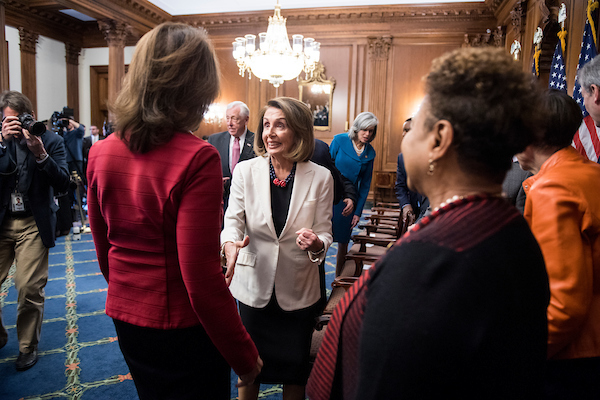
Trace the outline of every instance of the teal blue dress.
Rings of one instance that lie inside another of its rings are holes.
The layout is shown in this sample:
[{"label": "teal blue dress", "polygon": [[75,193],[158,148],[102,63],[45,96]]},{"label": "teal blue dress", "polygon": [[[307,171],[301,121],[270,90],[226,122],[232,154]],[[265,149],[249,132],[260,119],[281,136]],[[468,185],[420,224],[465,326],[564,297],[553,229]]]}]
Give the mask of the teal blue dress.
[{"label": "teal blue dress", "polygon": [[[366,144],[361,155],[357,155],[348,133],[342,133],[335,136],[330,146],[330,153],[339,171],[355,185],[357,196],[357,202],[354,215],[361,216],[369,191],[371,183],[373,171],[373,165],[376,154],[370,143]],[[353,214],[346,217],[342,216],[342,212],[345,206],[345,202],[341,202],[333,207],[333,238],[334,242],[343,243],[348,243],[351,236],[351,225]]]}]

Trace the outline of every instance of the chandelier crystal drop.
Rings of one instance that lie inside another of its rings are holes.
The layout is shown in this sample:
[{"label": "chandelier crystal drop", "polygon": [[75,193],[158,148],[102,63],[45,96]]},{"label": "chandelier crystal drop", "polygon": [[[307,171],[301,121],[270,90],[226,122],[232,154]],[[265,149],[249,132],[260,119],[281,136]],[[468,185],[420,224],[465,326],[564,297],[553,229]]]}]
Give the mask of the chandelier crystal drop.
[{"label": "chandelier crystal drop", "polygon": [[236,38],[233,44],[233,56],[237,63],[239,70],[239,74],[243,77],[247,70],[250,78],[252,73],[262,80],[267,80],[275,87],[279,87],[284,81],[294,79],[303,71],[308,75],[311,74],[320,58],[320,43],[311,38],[305,38],[299,34],[291,36],[294,44],[290,45],[286,27],[286,19],[281,16],[279,1],[275,6],[274,16],[269,18],[269,22],[267,32],[258,33],[258,48],[256,41],[256,36],[251,34]]}]

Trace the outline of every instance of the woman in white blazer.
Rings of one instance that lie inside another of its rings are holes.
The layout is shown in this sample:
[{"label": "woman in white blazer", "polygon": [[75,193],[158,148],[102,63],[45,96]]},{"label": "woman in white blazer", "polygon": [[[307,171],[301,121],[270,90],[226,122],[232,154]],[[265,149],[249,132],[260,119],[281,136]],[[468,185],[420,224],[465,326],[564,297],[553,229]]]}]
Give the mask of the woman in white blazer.
[{"label": "woman in white blazer", "polygon": [[229,202],[221,235],[221,242],[227,268],[226,279],[235,298],[239,300],[241,317],[264,362],[263,370],[253,385],[240,388],[240,399],[257,399],[260,383],[283,383],[284,397],[291,399],[304,399],[304,389],[309,371],[309,352],[314,319],[319,312],[320,287],[318,266],[323,260],[332,241],[331,226],[333,194],[333,180],[329,170],[309,161],[314,149],[313,118],[307,106],[296,99],[281,97],[269,101],[261,114],[255,141],[256,158],[239,163],[234,171]]}]

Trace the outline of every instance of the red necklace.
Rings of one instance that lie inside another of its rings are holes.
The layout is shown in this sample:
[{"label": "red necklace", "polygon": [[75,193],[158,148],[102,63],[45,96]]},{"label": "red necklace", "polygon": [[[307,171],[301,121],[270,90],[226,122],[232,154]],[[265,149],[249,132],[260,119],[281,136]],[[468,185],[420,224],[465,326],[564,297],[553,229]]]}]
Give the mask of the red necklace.
[{"label": "red necklace", "polygon": [[293,167],[290,173],[285,180],[281,180],[277,178],[275,173],[274,168],[270,160],[269,159],[270,167],[270,179],[272,180],[273,184],[279,187],[285,188],[293,178],[295,174],[297,162],[294,162]]}]

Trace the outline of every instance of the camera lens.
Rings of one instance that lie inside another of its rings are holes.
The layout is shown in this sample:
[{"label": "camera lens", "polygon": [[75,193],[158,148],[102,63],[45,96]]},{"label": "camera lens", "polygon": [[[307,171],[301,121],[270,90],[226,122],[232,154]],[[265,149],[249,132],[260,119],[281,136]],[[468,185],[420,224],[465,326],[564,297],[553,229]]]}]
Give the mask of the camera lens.
[{"label": "camera lens", "polygon": [[30,114],[23,114],[18,117],[24,130],[25,129],[35,136],[40,136],[46,131],[46,127],[42,122],[36,121],[33,118]]}]

